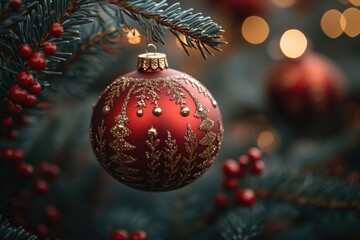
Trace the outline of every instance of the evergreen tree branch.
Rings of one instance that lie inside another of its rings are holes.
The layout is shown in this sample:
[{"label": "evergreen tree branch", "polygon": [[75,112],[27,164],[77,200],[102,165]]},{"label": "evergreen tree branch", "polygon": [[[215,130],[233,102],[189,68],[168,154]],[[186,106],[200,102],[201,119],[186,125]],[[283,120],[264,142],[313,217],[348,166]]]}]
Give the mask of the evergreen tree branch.
[{"label": "evergreen tree branch", "polygon": [[[212,55],[208,47],[220,51],[219,44],[226,44],[221,35],[218,34],[224,30],[220,26],[212,21],[210,17],[205,17],[200,13],[193,14],[193,9],[183,10],[179,7],[180,3],[176,3],[168,7],[168,6],[165,0],[159,2],[144,0],[131,1],[127,0],[122,1],[118,0],[104,0],[102,1],[119,7],[120,15],[118,18],[121,23],[127,24],[125,15],[138,22],[142,31],[146,35],[150,31],[153,41],[164,43],[164,38],[165,34],[164,29],[167,29],[177,37],[185,52],[190,55],[187,48],[191,48],[198,49],[201,53],[204,59],[207,57],[205,52]],[[183,41],[180,37],[181,35],[185,36],[186,41]]]},{"label": "evergreen tree branch", "polygon": [[358,185],[351,185],[341,180],[327,179],[310,175],[300,176],[291,176],[284,174],[279,175],[273,174],[262,178],[251,181],[249,184],[255,191],[258,197],[261,198],[286,202],[304,206],[310,206],[318,208],[343,209],[360,209],[360,186]]},{"label": "evergreen tree branch", "polygon": [[18,228],[12,227],[11,227],[8,221],[4,220],[3,221],[0,215],[0,239],[13,240],[35,240],[38,238],[28,233],[21,227],[16,227]]}]

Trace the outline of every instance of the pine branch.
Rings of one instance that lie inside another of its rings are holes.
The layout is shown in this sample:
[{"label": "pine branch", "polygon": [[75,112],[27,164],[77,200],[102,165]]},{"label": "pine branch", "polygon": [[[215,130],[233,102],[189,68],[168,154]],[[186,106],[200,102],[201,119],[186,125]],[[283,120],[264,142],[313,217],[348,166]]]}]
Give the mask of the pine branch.
[{"label": "pine branch", "polygon": [[16,227],[18,228],[12,227],[11,227],[7,220],[3,221],[0,215],[0,239],[13,240],[35,240],[38,238],[28,233],[21,227]]},{"label": "pine branch", "polygon": [[292,203],[300,205],[309,205],[318,208],[345,209],[360,209],[360,186],[358,185],[350,185],[341,180],[327,179],[310,175],[300,176],[290,176],[286,174],[271,174],[273,175],[268,175],[260,179],[253,179],[248,183],[256,192],[258,197],[268,199]]},{"label": "pine branch", "polygon": [[[126,0],[122,1],[118,0],[102,0],[106,3],[113,4],[119,7],[120,15],[117,20],[127,26],[126,15],[139,23],[142,31],[146,36],[149,31],[154,42],[158,42],[165,43],[164,38],[165,34],[164,29],[168,29],[173,34],[177,37],[185,52],[190,56],[187,48],[191,48],[198,49],[205,60],[207,56],[206,53],[213,55],[209,50],[209,47],[218,51],[222,51],[219,47],[220,44],[226,44],[221,35],[218,34],[224,30],[220,26],[212,21],[210,17],[205,17],[200,13],[193,14],[193,9],[183,10],[179,7],[179,2],[167,7],[168,6],[165,0],[159,2],[146,0],[140,0],[134,1]],[[186,37],[186,43],[180,37],[182,35]]]}]

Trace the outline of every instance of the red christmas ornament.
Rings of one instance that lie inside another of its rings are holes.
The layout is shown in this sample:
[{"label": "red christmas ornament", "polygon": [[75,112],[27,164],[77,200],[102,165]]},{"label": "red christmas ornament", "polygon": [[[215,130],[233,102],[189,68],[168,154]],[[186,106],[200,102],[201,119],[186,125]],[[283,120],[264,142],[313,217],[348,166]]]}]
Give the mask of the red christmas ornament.
[{"label": "red christmas ornament", "polygon": [[290,125],[310,127],[322,127],[340,115],[339,113],[342,108],[344,99],[346,94],[346,89],[344,77],[338,67],[327,58],[321,55],[313,53],[308,53],[297,59],[287,59],[278,63],[270,73],[268,85],[268,95],[269,101],[274,111],[278,113],[280,117],[287,121]]},{"label": "red christmas ornament", "polygon": [[27,59],[32,56],[33,51],[32,50],[31,46],[28,44],[24,44],[20,46],[19,53],[20,57]]},{"label": "red christmas ornament", "polygon": [[215,160],[220,149],[223,133],[223,128],[220,110],[215,100],[205,87],[198,81],[184,73],[168,68],[165,54],[155,53],[139,54],[139,70],[117,78],[101,95],[95,105],[90,128],[90,136],[94,152],[102,166],[115,178],[128,186],[145,191],[167,191],[180,188],[191,183],[205,173]]},{"label": "red christmas ornament", "polygon": [[133,232],[130,235],[130,240],[147,240],[147,235],[145,231],[139,230],[137,230]]},{"label": "red christmas ornament", "polygon": [[235,192],[235,202],[243,206],[252,206],[256,201],[256,196],[253,190],[251,189],[241,189]]},{"label": "red christmas ornament", "polygon": [[38,53],[34,53],[29,59],[29,60],[28,64],[30,68],[36,71],[41,71],[45,69],[47,65],[46,59],[44,54],[42,53],[36,52]]},{"label": "red christmas ornament", "polygon": [[15,85],[11,87],[9,91],[9,97],[14,103],[21,104],[25,102],[27,98],[28,93],[27,92],[27,91],[21,88],[17,85]]},{"label": "red christmas ornament", "polygon": [[215,196],[215,199],[214,204],[216,209],[221,210],[225,209],[229,207],[229,201],[228,197],[224,194],[219,194]]},{"label": "red christmas ornament", "polygon": [[10,101],[8,103],[8,112],[11,114],[17,114],[21,112],[22,110],[22,109],[21,105],[16,104]]},{"label": "red christmas ornament", "polygon": [[9,3],[10,8],[14,11],[16,11],[20,9],[22,5],[22,0],[11,0]]},{"label": "red christmas ornament", "polygon": [[62,25],[59,23],[54,23],[50,26],[50,30],[49,30],[51,34],[55,37],[61,37],[61,35],[62,35],[64,31]]},{"label": "red christmas ornament", "polygon": [[32,177],[34,173],[34,169],[32,165],[24,163],[22,163],[17,166],[17,171],[19,175],[26,177]]},{"label": "red christmas ornament", "polygon": [[57,47],[55,43],[51,42],[45,42],[43,46],[43,51],[44,49],[45,54],[50,55],[54,55],[56,53],[57,49]]},{"label": "red christmas ornament", "polygon": [[113,231],[111,235],[111,240],[129,240],[129,234],[128,232],[124,230],[119,229],[114,231]]},{"label": "red christmas ornament", "polygon": [[40,93],[42,88],[41,87],[40,83],[36,81],[34,81],[32,85],[28,88],[28,92],[32,94],[36,95]]}]

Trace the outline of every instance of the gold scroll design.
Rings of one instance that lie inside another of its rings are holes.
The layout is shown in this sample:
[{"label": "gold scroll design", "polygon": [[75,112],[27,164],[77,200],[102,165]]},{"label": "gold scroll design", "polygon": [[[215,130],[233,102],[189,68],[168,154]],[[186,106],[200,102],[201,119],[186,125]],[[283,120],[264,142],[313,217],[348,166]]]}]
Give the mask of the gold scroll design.
[{"label": "gold scroll design", "polygon": [[157,168],[161,165],[159,159],[162,154],[162,151],[158,150],[159,145],[160,143],[160,139],[156,138],[157,137],[157,133],[156,129],[152,127],[149,131],[148,134],[149,138],[146,142],[147,146],[149,147],[150,151],[146,151],[146,158],[149,160],[147,166],[148,167],[146,172],[149,177],[147,179],[149,190],[153,191],[160,190],[159,187],[160,177],[159,179],[160,174]]},{"label": "gold scroll design", "polygon": [[[215,151],[220,148],[221,141],[218,141],[218,147],[214,146],[214,141],[222,138],[222,133],[216,134],[210,130],[214,127],[214,122],[208,117],[209,113],[208,109],[202,107],[199,101],[186,85],[178,80],[184,80],[186,84],[190,84],[206,97],[210,99],[214,107],[218,106],[210,93],[195,80],[186,74],[180,74],[163,78],[157,78],[150,81],[148,79],[128,77],[124,76],[117,79],[110,86],[110,93],[106,99],[104,107],[109,106],[110,109],[115,98],[120,96],[120,92],[125,90],[128,86],[132,85],[123,104],[122,112],[116,118],[116,125],[110,130],[116,139],[110,146],[115,150],[116,154],[110,158],[118,163],[122,156],[126,156],[126,165],[136,162],[137,160],[123,153],[123,152],[132,150],[136,147],[125,141],[125,137],[131,136],[131,131],[126,126],[128,119],[126,116],[126,110],[131,96],[133,93],[138,101],[135,106],[140,110],[148,105],[145,103],[151,99],[151,103],[157,107],[159,98],[158,93],[167,87],[168,89],[167,93],[170,97],[170,100],[181,106],[186,106],[185,96],[183,89],[188,93],[195,103],[196,109],[194,116],[202,120],[198,130],[205,131],[205,136],[199,142],[200,145],[206,146],[205,150],[198,155],[205,160],[195,166],[201,171],[191,176],[189,175],[194,167],[183,167],[182,170],[180,183],[182,184],[186,177],[186,184],[193,181],[205,172],[215,160],[217,156],[213,156]],[[140,170],[124,167],[118,169],[122,180],[126,181],[127,178],[129,182],[140,181],[143,177],[134,177],[124,176],[125,172],[135,174]],[[198,146],[197,139],[189,136],[193,134],[195,135],[190,126],[187,130],[185,137],[185,141],[189,142],[196,140],[196,144],[192,143],[192,146]],[[183,161],[190,161],[195,162],[196,158],[193,157],[195,150],[190,151],[190,148],[187,150],[188,158],[183,157]],[[174,169],[169,168],[167,163],[165,174],[175,174]],[[117,129],[125,132],[122,134],[117,134]],[[165,183],[164,186],[169,185],[169,183]],[[124,147],[118,147],[119,144]]]}]

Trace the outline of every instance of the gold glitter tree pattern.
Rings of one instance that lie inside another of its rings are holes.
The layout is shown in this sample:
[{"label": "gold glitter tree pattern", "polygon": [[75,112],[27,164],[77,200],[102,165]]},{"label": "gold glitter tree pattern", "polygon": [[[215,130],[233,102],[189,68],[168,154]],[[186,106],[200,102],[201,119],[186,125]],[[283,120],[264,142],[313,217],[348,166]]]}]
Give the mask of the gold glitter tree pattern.
[{"label": "gold glitter tree pattern", "polygon": [[181,186],[185,184],[183,183],[190,183],[195,180],[194,176],[191,175],[191,173],[196,166],[196,161],[197,157],[196,150],[198,146],[198,141],[194,132],[190,124],[188,124],[187,127],[187,131],[184,137],[185,143],[185,149],[187,154],[188,155],[183,157],[183,161],[184,163],[182,167],[182,172],[180,175],[180,179],[177,186]]},{"label": "gold glitter tree pattern", "polygon": [[114,163],[118,166],[116,169],[116,177],[129,184],[142,180],[142,177],[138,176],[139,170],[128,166],[138,161],[135,158],[125,153],[135,149],[136,147],[124,139],[132,134],[131,130],[125,125],[128,123],[128,119],[126,116],[126,110],[130,97],[135,86],[132,86],[127,95],[125,99],[123,104],[121,113],[115,119],[116,124],[112,127],[110,131],[115,139],[114,141],[110,143],[110,147],[114,150],[115,154],[109,158]]},{"label": "gold glitter tree pattern", "polygon": [[163,153],[156,148],[158,148],[160,143],[160,139],[156,138],[158,133],[156,129],[152,127],[151,127],[148,132],[148,136],[149,138],[146,142],[147,146],[149,147],[150,151],[146,151],[146,157],[148,160],[148,169],[146,172],[148,176],[147,180],[149,185],[150,190],[158,190],[162,188],[158,185],[158,184],[160,180],[159,178],[160,174],[158,170],[159,165],[160,167],[159,159],[162,154]]},{"label": "gold glitter tree pattern", "polygon": [[167,189],[172,189],[176,187],[176,182],[178,175],[179,167],[177,166],[181,158],[181,153],[177,154],[178,150],[178,146],[176,142],[176,139],[173,139],[171,134],[168,130],[167,133],[167,138],[165,141],[164,153],[163,155],[166,159],[165,163],[164,161],[165,168],[164,173],[165,171],[166,177],[164,183],[164,187]]},{"label": "gold glitter tree pattern", "polygon": [[[97,132],[95,136],[96,147],[95,150],[97,157],[100,161],[101,165],[106,168],[108,167],[108,165],[106,159],[106,154],[105,150],[106,146],[106,141],[104,137],[104,136],[106,129],[105,124],[103,119],[101,122],[101,125],[97,128]],[[91,135],[93,134],[92,125],[91,127]]]}]

